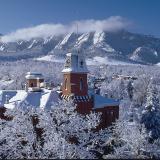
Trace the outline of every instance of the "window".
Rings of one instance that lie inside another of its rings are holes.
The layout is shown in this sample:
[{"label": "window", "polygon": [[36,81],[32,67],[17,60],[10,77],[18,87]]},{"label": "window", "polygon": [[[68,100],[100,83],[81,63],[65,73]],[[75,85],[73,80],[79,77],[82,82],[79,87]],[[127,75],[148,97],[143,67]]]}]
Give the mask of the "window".
[{"label": "window", "polygon": [[80,90],[83,90],[83,79],[81,77],[80,82]]},{"label": "window", "polygon": [[67,77],[65,80],[65,90],[67,90]]},{"label": "window", "polygon": [[34,87],[34,84],[32,83],[31,82],[30,87]]},{"label": "window", "polygon": [[80,67],[83,68],[83,61],[80,62]]}]

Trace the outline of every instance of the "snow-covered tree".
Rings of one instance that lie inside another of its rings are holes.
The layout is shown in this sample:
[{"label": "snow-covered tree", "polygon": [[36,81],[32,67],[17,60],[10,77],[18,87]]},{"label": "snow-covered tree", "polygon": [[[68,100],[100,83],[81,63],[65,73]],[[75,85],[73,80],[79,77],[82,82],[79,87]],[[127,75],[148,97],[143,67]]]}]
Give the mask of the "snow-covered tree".
[{"label": "snow-covered tree", "polygon": [[[96,132],[95,133],[93,129],[96,127],[99,122],[99,118],[98,114],[92,113],[88,115],[82,115],[78,114],[75,110],[76,109],[73,103],[74,102],[69,101],[69,102],[65,101],[61,101],[54,107],[53,111],[43,112],[42,113],[40,119],[40,126],[45,129],[44,130],[44,147],[43,149],[45,156],[49,156],[51,158],[82,158],[80,159],[89,158],[93,158],[94,156],[95,147],[106,140],[108,136],[106,132],[104,131]],[[55,137],[57,137],[56,141]]]},{"label": "snow-covered tree", "polygon": [[111,131],[112,131],[112,140],[109,145],[112,147],[112,152],[109,153],[104,155],[103,158],[109,158],[124,159],[129,158],[127,159],[140,158],[150,158],[145,154],[147,153],[151,150],[148,150],[151,148],[146,138],[146,131],[144,126],[139,123],[138,124],[135,120],[131,122],[126,119],[126,115],[123,115],[122,119],[119,119],[115,124]]},{"label": "snow-covered tree", "polygon": [[7,110],[6,115],[12,118],[10,121],[0,119],[1,126],[0,124],[0,153],[1,157],[6,158],[16,158],[14,159],[23,158],[39,158],[37,159],[46,158],[59,158],[64,159],[69,158],[94,158],[97,152],[100,153],[102,152],[101,146],[108,137],[107,130],[96,132],[95,131],[96,126],[99,124],[99,114],[93,113],[86,115],[81,115],[76,112],[76,108],[73,104],[73,102],[67,101],[60,101],[59,103],[52,106],[52,110],[44,110],[23,105],[23,106],[16,107],[12,110]]},{"label": "snow-covered tree", "polygon": [[147,75],[143,73],[142,75],[139,75],[138,80],[135,81],[133,87],[134,87],[134,91],[133,100],[135,104],[135,105],[140,106],[144,105],[147,94],[147,90],[149,83],[150,85],[151,80],[150,76]]},{"label": "snow-covered tree", "polygon": [[142,123],[144,124],[149,133],[149,137],[150,137],[154,139],[160,137],[160,106],[158,97],[158,93],[157,89],[155,85],[150,83],[150,85],[148,86],[146,102],[144,109],[142,113],[142,117],[141,122]]},{"label": "snow-covered tree", "polygon": [[126,97],[126,92],[127,94],[125,85],[124,80],[123,81],[121,78],[120,83],[118,87],[119,98],[122,99]]},{"label": "snow-covered tree", "polygon": [[11,159],[33,158],[37,157],[36,153],[34,150],[34,148],[40,147],[38,143],[37,145],[37,136],[32,122],[33,120],[34,111],[26,108],[25,111],[22,108],[16,107],[12,110],[8,109],[5,114],[6,114],[6,116],[10,117],[10,120],[0,120],[1,125],[0,126],[0,144],[1,142],[0,149],[0,155],[4,158]]},{"label": "snow-covered tree", "polygon": [[114,79],[116,80],[112,80],[108,85],[108,82],[106,82],[102,83],[101,88],[100,86],[101,90],[101,94],[103,95],[107,94],[108,97],[115,98],[123,99],[127,97],[127,93],[126,86],[124,80],[120,80]]},{"label": "snow-covered tree", "polygon": [[130,80],[128,83],[127,87],[128,95],[131,101],[132,101],[134,92],[133,81],[134,80]]}]

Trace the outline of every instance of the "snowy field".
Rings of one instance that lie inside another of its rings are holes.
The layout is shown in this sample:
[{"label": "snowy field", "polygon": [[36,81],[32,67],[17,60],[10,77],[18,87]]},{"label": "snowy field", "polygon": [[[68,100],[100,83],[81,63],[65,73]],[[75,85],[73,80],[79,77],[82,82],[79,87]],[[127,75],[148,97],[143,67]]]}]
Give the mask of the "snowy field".
[{"label": "snowy field", "polygon": [[[120,61],[108,58],[109,57],[104,57],[94,56],[96,57],[86,59],[86,64],[89,65],[98,65],[96,66],[103,65],[137,65],[135,64],[134,64],[127,62]],[[65,59],[55,58],[55,56],[51,55],[47,55],[39,58],[35,58],[35,60],[42,61],[55,62],[64,63],[65,61]]]}]

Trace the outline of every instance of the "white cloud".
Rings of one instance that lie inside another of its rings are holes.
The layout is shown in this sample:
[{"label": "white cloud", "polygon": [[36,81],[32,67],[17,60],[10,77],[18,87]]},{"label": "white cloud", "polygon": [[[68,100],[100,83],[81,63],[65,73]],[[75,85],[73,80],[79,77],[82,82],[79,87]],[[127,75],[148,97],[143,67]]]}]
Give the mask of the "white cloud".
[{"label": "white cloud", "polygon": [[113,16],[103,20],[96,20],[92,19],[88,20],[75,21],[69,24],[63,25],[65,24],[43,24],[27,28],[19,29],[14,32],[12,32],[3,36],[1,39],[4,42],[10,42],[20,40],[29,40],[34,37],[45,37],[43,38],[53,35],[58,35],[65,34],[71,32],[76,32],[76,27],[78,23],[78,32],[83,33],[93,31],[116,31],[120,29],[123,29],[129,26],[130,24],[130,22],[120,16]]}]

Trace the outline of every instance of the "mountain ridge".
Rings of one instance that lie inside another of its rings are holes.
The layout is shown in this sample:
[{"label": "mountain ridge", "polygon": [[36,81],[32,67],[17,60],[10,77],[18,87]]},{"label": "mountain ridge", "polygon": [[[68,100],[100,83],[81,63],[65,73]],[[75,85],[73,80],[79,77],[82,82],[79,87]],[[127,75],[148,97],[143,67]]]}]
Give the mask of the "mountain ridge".
[{"label": "mountain ridge", "polygon": [[[114,59],[129,60],[137,62],[142,62],[148,64],[148,63],[155,64],[160,62],[160,39],[153,36],[140,34],[136,33],[132,33],[125,30],[121,30],[116,32],[110,32],[100,31],[84,33],[80,34],[70,33],[64,35],[58,36],[53,35],[46,38],[33,38],[28,41],[24,40],[20,40],[15,42],[10,42],[6,43],[0,42],[0,60],[3,55],[3,57],[8,56],[12,57],[16,60],[15,56],[19,59],[22,59],[43,56],[41,55],[53,54],[57,57],[64,57],[66,53],[73,50],[78,49],[83,52],[87,58],[92,58],[96,56],[113,58]],[[138,48],[142,48],[139,51]],[[155,54],[153,54],[156,53],[156,57]]]}]

